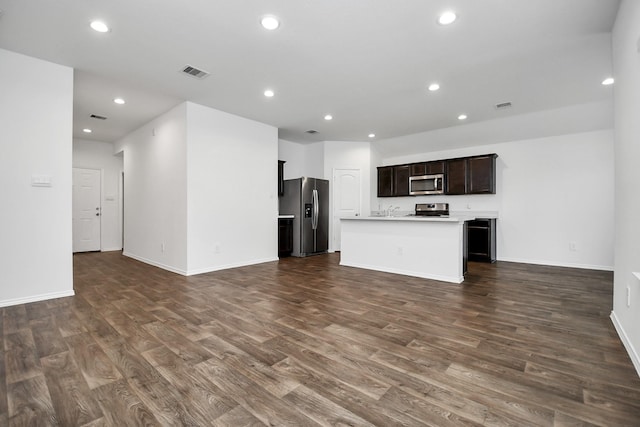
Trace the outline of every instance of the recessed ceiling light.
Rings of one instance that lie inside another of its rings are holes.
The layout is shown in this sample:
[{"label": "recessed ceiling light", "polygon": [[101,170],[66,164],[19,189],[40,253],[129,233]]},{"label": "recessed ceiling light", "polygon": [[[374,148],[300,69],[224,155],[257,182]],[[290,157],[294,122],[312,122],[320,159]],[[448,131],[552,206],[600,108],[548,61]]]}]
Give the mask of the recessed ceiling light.
[{"label": "recessed ceiling light", "polygon": [[275,94],[273,90],[268,89],[264,91],[264,95],[265,97],[269,97],[269,98],[274,96]]},{"label": "recessed ceiling light", "polygon": [[105,33],[110,31],[109,27],[108,27],[104,22],[100,21],[95,20],[97,21],[92,21],[90,24],[91,28],[98,32]]},{"label": "recessed ceiling light", "polygon": [[84,131],[82,132],[88,133],[92,133],[92,130],[88,128],[86,128],[82,130]]},{"label": "recessed ceiling light", "polygon": [[125,100],[121,98],[116,98],[112,101],[115,103],[121,105],[125,104]]},{"label": "recessed ceiling light", "polygon": [[428,86],[429,91],[435,91],[439,90],[440,86],[438,83],[433,83]]},{"label": "recessed ceiling light", "polygon": [[458,116],[458,120],[465,120],[467,119],[467,115],[463,114],[462,114]]},{"label": "recessed ceiling light", "polygon": [[270,30],[274,30],[278,28],[280,24],[278,19],[275,16],[269,15],[265,16],[261,19],[261,24],[265,29]]},{"label": "recessed ceiling light", "polygon": [[374,138],[375,136],[375,134],[373,133],[371,133],[367,136],[370,138]]},{"label": "recessed ceiling light", "polygon": [[437,22],[441,25],[448,25],[452,23],[457,19],[457,15],[452,11],[446,11],[440,15]]},{"label": "recessed ceiling light", "polygon": [[324,116],[324,119],[328,121],[333,119],[332,115],[327,114],[327,115]]},{"label": "recessed ceiling light", "polygon": [[602,85],[612,85],[614,82],[614,78],[610,77],[602,81]]}]

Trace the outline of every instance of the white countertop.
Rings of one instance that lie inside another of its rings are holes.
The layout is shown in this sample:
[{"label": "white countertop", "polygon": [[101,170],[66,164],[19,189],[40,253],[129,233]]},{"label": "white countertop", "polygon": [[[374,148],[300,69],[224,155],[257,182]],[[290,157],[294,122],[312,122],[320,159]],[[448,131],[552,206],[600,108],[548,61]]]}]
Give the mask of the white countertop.
[{"label": "white countertop", "polygon": [[406,215],[388,216],[372,215],[374,216],[344,217],[340,220],[353,220],[376,221],[401,221],[424,222],[462,222],[476,219],[477,218],[488,218],[493,219],[498,218],[498,212],[492,211],[477,212],[469,211],[452,211],[449,216],[424,216]]},{"label": "white countertop", "polygon": [[462,219],[459,217],[451,217],[453,216],[445,217],[423,216],[370,216],[366,217],[343,217],[339,219],[344,220],[374,221],[393,221],[416,222],[455,222],[466,221],[466,219]]}]

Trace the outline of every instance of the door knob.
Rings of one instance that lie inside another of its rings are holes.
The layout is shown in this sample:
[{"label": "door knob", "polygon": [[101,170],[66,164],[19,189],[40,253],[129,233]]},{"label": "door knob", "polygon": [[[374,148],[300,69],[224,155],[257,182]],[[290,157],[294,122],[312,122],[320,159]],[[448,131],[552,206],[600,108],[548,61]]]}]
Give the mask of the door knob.
[{"label": "door knob", "polygon": [[100,216],[100,214],[98,213],[96,213],[96,216]]}]

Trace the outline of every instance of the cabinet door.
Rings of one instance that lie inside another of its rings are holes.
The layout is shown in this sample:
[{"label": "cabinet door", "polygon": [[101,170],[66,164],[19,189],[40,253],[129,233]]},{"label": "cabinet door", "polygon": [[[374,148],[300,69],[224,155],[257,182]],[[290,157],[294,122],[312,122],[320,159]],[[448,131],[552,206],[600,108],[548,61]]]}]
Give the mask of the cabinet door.
[{"label": "cabinet door", "polygon": [[426,174],[430,175],[437,174],[441,174],[445,173],[445,162],[443,161],[432,161],[426,163]]},{"label": "cabinet door", "polygon": [[411,176],[422,176],[427,174],[427,164],[425,163],[416,163],[410,165],[410,172]]},{"label": "cabinet door", "polygon": [[488,155],[486,156],[472,157],[468,159],[468,186],[467,190],[468,194],[480,194],[484,193],[495,194],[495,169],[496,155]]},{"label": "cabinet door", "polygon": [[446,188],[446,194],[454,195],[465,194],[466,190],[467,158],[463,158],[461,159],[452,159],[446,161],[446,179],[447,183]]},{"label": "cabinet door", "polygon": [[284,219],[280,218],[278,221],[278,251],[279,257],[286,257],[291,255],[293,248],[293,219]]},{"label": "cabinet door", "polygon": [[409,165],[394,166],[394,196],[409,196],[409,187],[410,167]]},{"label": "cabinet door", "polygon": [[394,195],[393,188],[394,180],[394,166],[387,166],[385,167],[378,167],[378,189],[377,193],[378,197],[390,197]]},{"label": "cabinet door", "polygon": [[284,195],[284,165],[285,161],[278,160],[278,195],[280,196]]}]

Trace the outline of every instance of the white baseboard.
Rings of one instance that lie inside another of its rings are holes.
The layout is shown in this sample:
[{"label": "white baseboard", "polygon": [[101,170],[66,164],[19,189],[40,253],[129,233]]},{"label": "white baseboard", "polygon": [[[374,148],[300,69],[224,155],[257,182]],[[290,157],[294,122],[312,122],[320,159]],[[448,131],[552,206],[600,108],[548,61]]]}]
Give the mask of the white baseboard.
[{"label": "white baseboard", "polygon": [[217,266],[206,267],[202,268],[189,270],[186,275],[188,276],[207,273],[215,271],[223,270],[233,268],[241,267],[258,264],[269,262],[278,261],[277,256],[272,258],[267,258],[245,261]]},{"label": "white baseboard", "polygon": [[186,271],[167,265],[138,256],[125,251],[123,251],[123,255],[134,259],[139,261],[159,268],[178,274],[185,276],[188,275]]},{"label": "white baseboard", "polygon": [[630,357],[639,377],[640,375],[640,357],[638,353],[634,347],[624,329],[620,323],[614,311],[612,311],[610,317],[617,332],[622,342]]},{"label": "white baseboard", "polygon": [[252,260],[233,263],[223,265],[206,267],[202,268],[189,270],[187,271],[150,260],[127,252],[123,252],[123,255],[153,266],[178,274],[185,276],[189,276],[227,269],[240,267],[257,264],[268,262],[277,261],[277,257]]},{"label": "white baseboard", "polygon": [[520,263],[537,265],[550,266],[573,268],[582,269],[598,270],[603,271],[612,271],[614,270],[613,266],[605,266],[597,265],[581,264],[571,263],[557,262],[545,260],[535,260],[515,258],[508,258],[499,257],[497,261]]},{"label": "white baseboard", "polygon": [[101,252],[120,251],[123,249],[121,247],[115,247],[111,248],[103,248],[102,247]]},{"label": "white baseboard", "polygon": [[59,292],[53,293],[43,294],[20,298],[5,300],[0,301],[0,307],[4,307],[16,305],[36,302],[53,299],[74,296],[75,294],[72,288],[70,291]]}]

